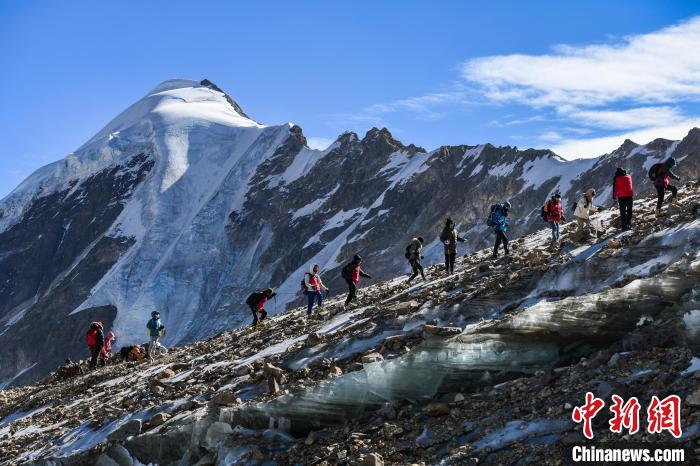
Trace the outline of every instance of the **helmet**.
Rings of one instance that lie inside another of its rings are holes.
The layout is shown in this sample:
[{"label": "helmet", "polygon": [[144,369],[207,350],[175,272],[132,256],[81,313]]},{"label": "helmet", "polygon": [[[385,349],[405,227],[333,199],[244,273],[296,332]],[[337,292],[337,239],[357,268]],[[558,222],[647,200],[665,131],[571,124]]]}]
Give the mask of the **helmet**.
[{"label": "helmet", "polygon": [[424,243],[424,238],[420,236],[417,238],[420,243]]},{"label": "helmet", "polygon": [[676,159],[672,157],[665,162],[668,167],[674,167],[676,164]]},{"label": "helmet", "polygon": [[264,290],[265,295],[269,296],[268,297],[272,295],[274,292],[273,288],[269,287]]},{"label": "helmet", "polygon": [[510,209],[511,207],[511,205],[507,200],[504,204],[505,209]]},{"label": "helmet", "polygon": [[156,311],[152,311],[151,316],[153,317],[160,316],[160,315],[159,311],[155,310]]},{"label": "helmet", "polygon": [[558,192],[557,192],[552,196],[557,199],[561,199],[561,194]]},{"label": "helmet", "polygon": [[353,261],[355,262],[359,262],[363,259],[362,258],[359,254],[355,254],[353,258]]}]

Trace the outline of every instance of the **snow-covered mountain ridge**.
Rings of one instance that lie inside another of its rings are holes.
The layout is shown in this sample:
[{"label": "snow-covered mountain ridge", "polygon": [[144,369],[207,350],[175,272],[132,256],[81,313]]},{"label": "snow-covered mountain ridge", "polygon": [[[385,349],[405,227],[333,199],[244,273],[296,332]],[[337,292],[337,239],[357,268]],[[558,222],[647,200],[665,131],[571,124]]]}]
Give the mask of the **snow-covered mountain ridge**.
[{"label": "snow-covered mountain ridge", "polygon": [[[567,207],[582,190],[592,186],[600,192],[599,203],[610,202],[610,182],[616,166],[623,165],[635,175],[639,188],[650,188],[643,180],[650,164],[673,155],[680,161],[679,174],[697,179],[699,169],[700,130],[694,129],[681,141],[656,140],[642,147],[628,141],[614,152],[595,159],[564,161],[550,151],[485,145],[446,146],[430,151],[395,140],[387,129],[372,129],[362,138],[348,131],[323,151],[308,149],[301,127],[291,124],[266,126],[249,119],[237,103],[209,81],[172,80],[162,83],[122,113],[72,155],[36,171],[0,203],[0,349],[0,382],[24,383],[45,374],[68,356],[78,358],[84,351],[84,328],[97,318],[114,327],[123,344],[143,340],[145,321],[153,308],[159,308],[168,327],[167,346],[193,341],[244,323],[251,317],[243,302],[251,290],[271,284],[280,290],[276,311],[296,300],[299,278],[312,262],[319,263],[334,293],[343,292],[338,269],[355,252],[365,256],[367,269],[380,280],[404,270],[403,249],[412,236],[421,234],[428,239],[427,262],[440,262],[442,250],[436,236],[446,216],[454,218],[467,242],[464,252],[486,246],[493,239],[482,221],[490,204],[507,199],[513,204],[513,237],[542,227],[537,212],[552,190],[561,189]],[[32,338],[38,333],[46,336],[40,342]]]}]

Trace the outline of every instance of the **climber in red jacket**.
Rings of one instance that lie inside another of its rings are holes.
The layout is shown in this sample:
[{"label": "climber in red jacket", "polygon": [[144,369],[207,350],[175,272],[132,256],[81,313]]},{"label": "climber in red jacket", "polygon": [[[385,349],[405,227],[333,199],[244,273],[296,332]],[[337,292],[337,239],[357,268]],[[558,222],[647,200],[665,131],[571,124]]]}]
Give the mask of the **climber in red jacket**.
[{"label": "climber in red jacket", "polygon": [[634,194],[632,177],[622,168],[618,167],[613,180],[613,198],[618,201],[620,212],[620,217],[622,225],[622,230],[628,230],[631,228],[633,204],[633,198]]}]

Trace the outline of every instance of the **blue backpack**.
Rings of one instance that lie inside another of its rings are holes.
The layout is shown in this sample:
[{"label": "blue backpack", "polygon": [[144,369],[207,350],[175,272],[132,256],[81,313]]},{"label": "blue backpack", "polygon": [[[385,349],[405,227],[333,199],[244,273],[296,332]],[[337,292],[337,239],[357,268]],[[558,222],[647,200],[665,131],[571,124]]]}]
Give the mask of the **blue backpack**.
[{"label": "blue backpack", "polygon": [[487,226],[492,227],[496,226],[496,225],[500,224],[503,216],[503,208],[502,204],[493,204],[490,208],[490,212],[487,218],[486,222]]}]

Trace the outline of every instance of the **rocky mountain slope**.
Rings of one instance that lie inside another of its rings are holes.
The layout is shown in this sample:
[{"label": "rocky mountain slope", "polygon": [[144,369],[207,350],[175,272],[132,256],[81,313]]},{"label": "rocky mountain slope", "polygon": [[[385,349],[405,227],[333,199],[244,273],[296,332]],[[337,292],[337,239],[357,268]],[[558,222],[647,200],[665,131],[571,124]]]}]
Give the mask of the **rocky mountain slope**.
[{"label": "rocky mountain slope", "polygon": [[694,129],[681,141],[656,140],[643,146],[628,141],[615,151],[595,159],[566,161],[549,151],[485,145],[446,146],[430,151],[395,140],[387,129],[372,129],[363,137],[346,132],[324,151],[308,149],[302,129],[295,125],[264,126],[250,119],[236,102],[209,81],[165,81],[117,117],[75,153],[36,171],[0,203],[0,385],[15,385],[35,381],[68,357],[77,358],[84,353],[84,332],[89,321],[100,319],[116,331],[123,344],[142,341],[151,309],[159,309],[168,327],[167,346],[195,341],[235,327],[250,319],[243,301],[250,291],[270,284],[279,290],[276,313],[297,302],[299,280],[312,262],[320,263],[325,281],[336,294],[344,291],[339,275],[339,267],[356,252],[364,256],[371,275],[381,281],[407,269],[402,252],[412,236],[421,234],[430,242],[425,250],[428,264],[441,261],[442,249],[437,237],[446,216],[453,217],[466,241],[460,252],[472,251],[489,245],[492,236],[483,221],[490,204],[508,199],[512,204],[514,238],[542,227],[537,212],[551,191],[562,190],[567,208],[584,188],[594,187],[601,193],[598,203],[610,203],[611,178],[616,166],[626,166],[636,178],[638,190],[648,190],[646,168],[672,155],[680,161],[678,173],[693,180],[700,174],[700,130]]},{"label": "rocky mountain slope", "polygon": [[[675,439],[668,434],[612,434],[607,428],[607,415],[594,419],[595,446],[627,440],[650,446],[662,444],[686,448],[688,465],[700,458],[700,345],[700,182],[686,183],[682,206],[668,206],[665,218],[654,218],[652,197],[638,201],[632,232],[609,229],[602,238],[580,242],[567,224],[560,247],[548,248],[549,234],[545,229],[515,240],[512,256],[491,261],[488,248],[459,257],[455,276],[446,277],[440,266],[429,267],[427,279],[408,286],[405,275],[361,289],[359,304],[344,310],[340,300],[331,300],[319,319],[306,319],[304,309],[294,309],[272,318],[259,331],[231,330],[188,346],[176,347],[155,362],[117,363],[68,380],[58,380],[53,374],[39,384],[0,391],[0,460],[2,464],[103,465],[354,464],[467,464],[474,459],[487,464],[563,464],[571,444],[583,444],[581,426],[571,420],[572,406],[581,405],[588,390],[610,403],[610,395],[635,396],[644,404],[653,396],[679,395],[682,400],[682,437]],[[613,210],[597,215],[607,225],[615,223]]]}]

